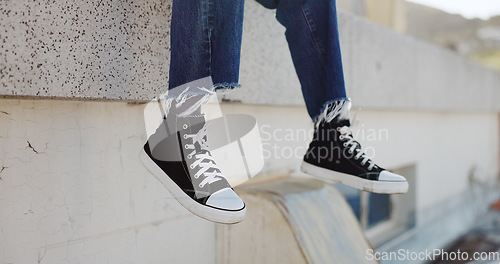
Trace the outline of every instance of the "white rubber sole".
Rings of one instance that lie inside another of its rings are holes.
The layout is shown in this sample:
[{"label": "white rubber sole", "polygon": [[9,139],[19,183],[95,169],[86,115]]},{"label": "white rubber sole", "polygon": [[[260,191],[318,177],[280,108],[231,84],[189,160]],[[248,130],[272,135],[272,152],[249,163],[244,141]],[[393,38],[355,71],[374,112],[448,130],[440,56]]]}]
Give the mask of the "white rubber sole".
[{"label": "white rubber sole", "polygon": [[406,193],[408,190],[408,181],[377,181],[369,180],[343,173],[337,172],[316,166],[306,162],[302,162],[301,169],[304,172],[312,176],[326,180],[344,184],[345,185],[361,190],[375,193],[390,194],[397,194]]},{"label": "white rubber sole", "polygon": [[187,195],[170,177],[166,176],[162,169],[152,161],[142,148],[139,155],[140,162],[160,181],[160,182],[172,195],[179,203],[192,213],[207,220],[219,223],[228,224],[232,224],[240,222],[244,219],[246,212],[246,207],[237,211],[230,211],[221,209],[217,209],[212,207],[203,205],[197,202]]}]

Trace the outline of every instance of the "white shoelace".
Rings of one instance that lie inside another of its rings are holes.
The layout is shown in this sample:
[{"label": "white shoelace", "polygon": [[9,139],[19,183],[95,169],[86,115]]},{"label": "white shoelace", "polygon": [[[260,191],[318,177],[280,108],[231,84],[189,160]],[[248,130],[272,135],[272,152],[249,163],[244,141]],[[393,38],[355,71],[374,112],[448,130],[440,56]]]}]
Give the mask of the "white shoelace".
[{"label": "white shoelace", "polygon": [[[190,160],[193,156],[197,159],[190,165],[191,170],[198,166],[199,170],[195,173],[194,178],[197,179],[202,175],[206,176],[199,185],[200,188],[204,188],[205,184],[210,184],[221,180],[223,176],[219,168],[215,163],[214,159],[210,153],[205,139],[206,133],[206,122],[197,134],[184,134],[184,139],[192,139],[192,144],[185,144],[185,148],[194,150],[186,156]],[[206,151],[202,153],[196,154],[195,142],[198,143],[201,149]]]},{"label": "white shoelace", "polygon": [[[343,143],[344,147],[348,147],[351,146],[349,150],[350,155],[351,154],[355,151],[359,152],[354,156],[355,161],[356,160],[360,160],[358,159],[363,158],[363,159],[360,164],[364,166],[367,162],[371,165],[368,166],[368,170],[372,170],[375,165],[366,155],[362,149],[360,144],[353,139],[351,130],[348,126],[344,126],[342,127],[338,127],[337,129],[340,133],[339,139],[342,140],[346,139],[347,141]],[[355,147],[359,146],[359,148],[358,149]]]}]

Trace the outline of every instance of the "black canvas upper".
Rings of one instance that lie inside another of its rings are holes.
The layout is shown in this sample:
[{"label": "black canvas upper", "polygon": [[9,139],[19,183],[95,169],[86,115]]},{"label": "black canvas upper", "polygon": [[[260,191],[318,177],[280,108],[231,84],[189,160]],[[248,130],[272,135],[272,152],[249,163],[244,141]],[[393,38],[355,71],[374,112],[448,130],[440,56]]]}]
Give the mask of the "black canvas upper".
[{"label": "black canvas upper", "polygon": [[[162,124],[148,140],[144,147],[146,153],[165,173],[169,177],[190,197],[200,203],[205,205],[210,195],[217,191],[227,187],[231,188],[226,179],[222,177],[215,182],[200,187],[199,185],[205,177],[202,175],[196,179],[193,175],[198,171],[199,167],[190,168],[196,157],[187,158],[187,154],[193,151],[184,148],[186,143],[192,144],[192,140],[184,138],[184,134],[195,134],[202,128],[205,123],[204,117],[200,116],[181,118],[171,114],[171,117],[164,119]],[[202,149],[198,144],[194,144],[196,149],[197,154],[209,152],[208,150]],[[150,142],[154,142],[154,148],[150,149]],[[216,170],[214,167],[211,171]]]},{"label": "black canvas upper", "polygon": [[353,141],[358,144],[352,153],[349,152],[353,145],[344,146],[348,139],[341,139],[341,134],[338,129],[345,126],[350,127],[349,119],[336,122],[328,122],[322,121],[316,126],[313,139],[304,157],[304,161],[311,164],[327,169],[356,176],[370,180],[378,180],[379,175],[384,169],[375,165],[369,170],[370,162],[362,163],[363,158],[355,159],[355,157],[361,149],[360,145],[357,141]]}]

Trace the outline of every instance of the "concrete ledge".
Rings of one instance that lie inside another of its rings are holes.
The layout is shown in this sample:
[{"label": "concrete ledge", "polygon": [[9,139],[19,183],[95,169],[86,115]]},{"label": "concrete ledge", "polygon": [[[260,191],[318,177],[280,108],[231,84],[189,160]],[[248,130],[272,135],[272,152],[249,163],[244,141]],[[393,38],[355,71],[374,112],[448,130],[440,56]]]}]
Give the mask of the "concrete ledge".
[{"label": "concrete ledge", "polygon": [[[38,3],[23,0],[0,2],[0,32],[6,32],[2,36],[0,66],[0,96],[32,96],[52,98],[87,99],[110,99],[147,100],[165,90],[168,82],[169,48],[169,23],[171,12],[171,1],[136,0],[125,3],[105,3],[96,0],[67,3],[62,1]],[[500,111],[500,74],[450,52],[399,34],[352,15],[341,13],[339,20],[348,92],[356,106],[380,109],[433,110],[477,110]],[[299,84],[295,74],[284,36],[284,28],[275,21],[274,11],[265,9],[254,1],[247,1],[246,6],[242,53],[241,80],[244,88],[226,98],[248,104],[303,105]]]},{"label": "concrete ledge", "polygon": [[341,193],[332,185],[317,180],[285,178],[254,185],[243,186],[238,188],[238,192],[245,201],[248,207],[246,219],[241,223],[234,225],[218,226],[220,260],[225,260],[221,263],[378,263],[374,260],[369,262],[366,257],[366,251],[371,248],[364,235],[350,207]]},{"label": "concrete ledge", "polygon": [[148,99],[159,93],[168,84],[168,69],[170,49],[169,45],[169,29],[171,6],[171,1],[143,0],[134,0],[125,2],[92,0],[88,1],[53,1],[37,2],[21,0],[19,1],[1,1],[0,6],[0,32],[2,32],[0,44],[0,94],[12,96],[27,96],[54,97],[78,99],[88,98],[107,99]]}]

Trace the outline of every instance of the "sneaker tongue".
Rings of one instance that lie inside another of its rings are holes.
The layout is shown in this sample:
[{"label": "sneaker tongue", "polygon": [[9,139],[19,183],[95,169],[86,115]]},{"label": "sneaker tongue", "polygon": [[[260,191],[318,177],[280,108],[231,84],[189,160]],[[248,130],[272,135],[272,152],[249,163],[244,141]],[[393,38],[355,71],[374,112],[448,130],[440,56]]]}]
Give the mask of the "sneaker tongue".
[{"label": "sneaker tongue", "polygon": [[351,123],[350,125],[350,120],[348,119],[344,119],[346,120],[341,120],[336,124],[339,126],[346,126],[350,127]]},{"label": "sneaker tongue", "polygon": [[333,120],[335,121],[325,123],[325,127],[326,126],[330,128],[334,128],[346,126],[350,127],[350,123],[349,119],[344,119],[346,120]]}]

